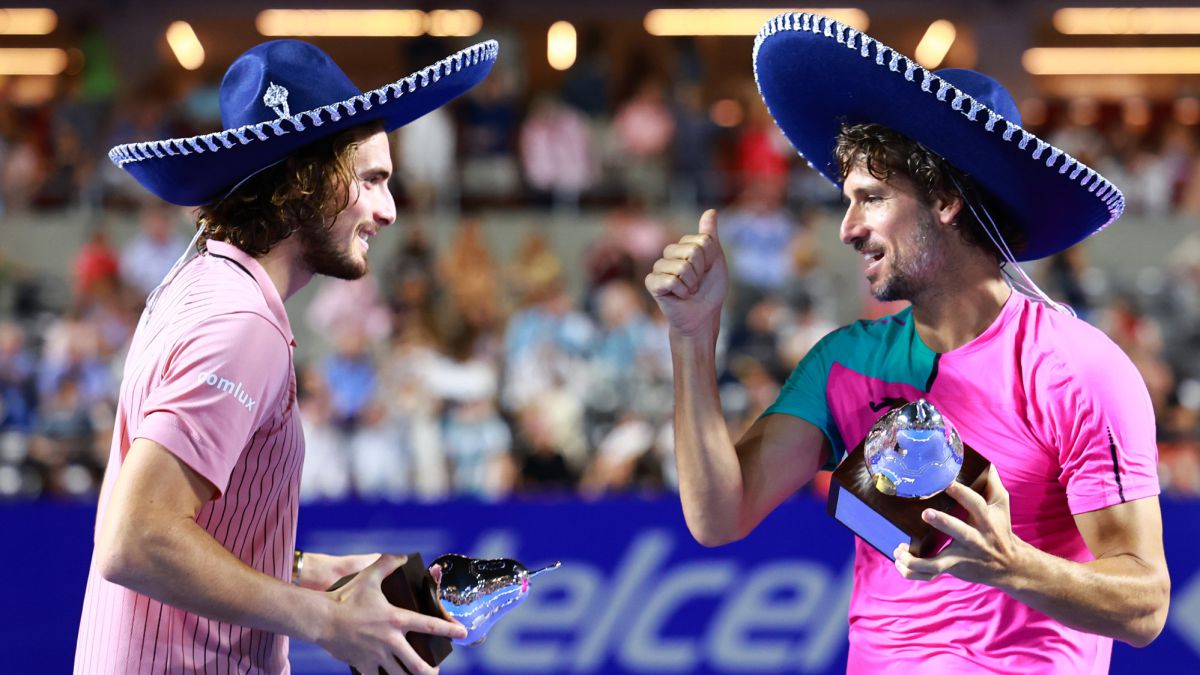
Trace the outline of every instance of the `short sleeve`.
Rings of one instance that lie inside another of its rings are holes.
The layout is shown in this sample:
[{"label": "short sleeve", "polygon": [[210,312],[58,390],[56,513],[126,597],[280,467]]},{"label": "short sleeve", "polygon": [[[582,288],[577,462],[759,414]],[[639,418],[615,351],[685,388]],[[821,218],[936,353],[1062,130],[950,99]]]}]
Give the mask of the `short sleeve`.
[{"label": "short sleeve", "polygon": [[252,436],[280,405],[280,399],[290,386],[291,355],[289,345],[275,326],[266,319],[254,313],[233,313],[206,320],[177,342],[167,359],[161,379],[150,389],[142,408],[142,415],[130,438],[145,438],[157,442],[210,482],[223,494],[236,464]]},{"label": "short sleeve", "polygon": [[1147,388],[1140,374],[1126,355],[1104,335],[1096,333],[1096,339],[1086,341],[1086,347],[1075,352],[1056,369],[1046,400],[1053,411],[1051,422],[1055,430],[1061,472],[1058,480],[1065,488],[1071,513],[1079,514],[1158,494],[1157,451],[1154,414]]},{"label": "short sleeve", "polygon": [[822,431],[831,444],[832,452],[828,465],[822,468],[830,469],[836,466],[846,451],[827,399],[827,382],[834,358],[837,330],[821,339],[805,356],[792,372],[775,401],[766,410],[760,418],[773,414],[786,414],[806,420]]}]

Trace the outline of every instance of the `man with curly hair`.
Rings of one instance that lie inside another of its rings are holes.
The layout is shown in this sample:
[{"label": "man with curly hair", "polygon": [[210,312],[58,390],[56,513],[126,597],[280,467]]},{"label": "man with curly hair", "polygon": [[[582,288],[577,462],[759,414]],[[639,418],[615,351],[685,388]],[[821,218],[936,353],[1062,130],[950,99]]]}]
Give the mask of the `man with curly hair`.
[{"label": "man with curly hair", "polygon": [[931,672],[1107,673],[1113,638],[1141,647],[1155,638],[1165,625],[1170,585],[1163,549],[1153,412],[1145,385],[1129,358],[1107,337],[1040,292],[1015,264],[1064,250],[1115,220],[1124,208],[1121,193],[1099,174],[1019,127],[1019,113],[1008,91],[986,75],[956,68],[931,73],[871,38],[825,17],[790,13],[768,23],[755,44],[755,72],[765,103],[795,148],[841,190],[846,206],[839,235],[866,263],[862,274],[875,298],[912,303],[896,315],[848,325],[827,335],[798,364],[777,398],[735,444],[724,424],[716,380],[715,346],[728,277],[714,210],[702,215],[698,231],[667,247],[645,282],[670,323],[675,380],[675,447],[681,497],[688,526],[701,544],[718,545],[740,539],[819,470],[832,468],[864,437],[892,400],[926,399],[954,424],[963,441],[991,462],[983,495],[955,481],[944,491],[964,509],[965,517],[925,508],[922,519],[952,539],[946,548],[919,558],[900,534],[894,546],[856,537],[854,587],[849,609],[849,673]]},{"label": "man with curly hair", "polygon": [[[407,643],[408,631],[461,639],[464,626],[393,607],[382,594],[380,582],[405,561],[402,555],[331,556],[294,550],[304,446],[296,396],[293,337],[284,302],[318,274],[352,280],[367,274],[369,240],[397,217],[387,183],[392,169],[387,132],[447,102],[480,81],[493,64],[498,47],[491,41],[465,50],[407,78],[362,94],[323,51],[301,41],[281,40],[256,46],[234,61],[220,86],[223,131],[201,136],[119,146],[109,156],[158,197],[176,204],[200,206],[194,258],[186,254],[149,298],[127,357],[110,457],[100,497],[94,550],[76,650],[75,673],[288,672],[289,635],[315,643],[362,672],[436,673]],[[340,578],[356,571],[358,576],[334,592],[324,591]]]}]

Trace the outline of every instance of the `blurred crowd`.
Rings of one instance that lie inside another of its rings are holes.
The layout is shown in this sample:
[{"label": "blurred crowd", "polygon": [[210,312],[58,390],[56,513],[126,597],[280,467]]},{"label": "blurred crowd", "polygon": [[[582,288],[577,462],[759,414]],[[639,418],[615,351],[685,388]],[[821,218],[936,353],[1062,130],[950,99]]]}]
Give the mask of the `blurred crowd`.
[{"label": "blurred crowd", "polygon": [[[682,234],[660,214],[723,204],[722,236],[734,276],[719,347],[722,401],[735,438],[774,398],[793,366],[844,315],[812,229],[836,204],[836,192],[794,156],[747,81],[728,98],[706,96],[699,67],[682,57],[670,79],[650,71],[615,82],[602,63],[584,56],[555,91],[529,91],[512,72],[499,69],[468,97],[402,128],[392,136],[404,242],[373,274],[357,282],[322,280],[311,304],[293,317],[329,342],[322,354],[297,365],[308,449],[302,491],[304,499],[439,499],[458,494],[493,499],[537,493],[661,492],[674,489],[671,366],[666,327],[640,282],[665,245]],[[188,228],[179,210],[148,202],[141,189],[103,157],[117,143],[189,135],[218,128],[214,87],[169,94],[152,88],[119,99],[115,77],[93,76],[68,81],[47,101],[25,106],[0,87],[0,215],[64,209],[135,219],[142,225],[136,237],[116,247],[97,226],[62,278],[33,278],[20,271],[19,250],[0,254],[0,498],[94,496],[107,458],[125,351],[146,296],[186,247]],[[1176,245],[1157,282],[1128,289],[1097,284],[1083,246],[1056,257],[1037,269],[1048,290],[1104,330],[1133,358],[1150,387],[1158,421],[1161,481],[1169,494],[1200,495],[1200,279],[1200,234]],[[1039,131],[1123,187],[1131,215],[1153,218],[1200,212],[1200,130],[1165,115],[1144,126],[1072,124],[1065,116]],[[535,228],[508,259],[500,259],[485,244],[488,213],[531,206],[557,218],[585,210],[605,223],[580,260],[568,260]],[[430,212],[459,214],[451,244],[437,249],[420,222]],[[565,266],[582,266],[586,279],[581,293],[568,290]],[[898,308],[875,305],[866,295],[852,313],[869,318]]]}]

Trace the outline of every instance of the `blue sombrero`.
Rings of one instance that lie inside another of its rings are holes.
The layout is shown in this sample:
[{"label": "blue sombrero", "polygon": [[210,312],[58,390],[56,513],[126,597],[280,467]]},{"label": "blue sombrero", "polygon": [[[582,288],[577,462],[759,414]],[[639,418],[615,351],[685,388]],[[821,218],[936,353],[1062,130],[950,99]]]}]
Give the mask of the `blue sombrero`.
[{"label": "blue sombrero", "polygon": [[840,188],[839,172],[833,152],[841,123],[878,123],[925,145],[971,178],[975,185],[991,195],[1023,231],[1028,245],[1014,257],[1018,260],[1034,260],[1064,250],[1117,220],[1124,208],[1124,196],[1110,181],[1058,148],[1020,127],[1020,115],[1010,94],[997,81],[971,70],[951,69],[929,72],[902,54],[859,31],[826,17],[804,13],[789,13],[771,19],[756,36],[753,61],[757,85],[771,114],[791,143],[813,168]]},{"label": "blue sombrero", "polygon": [[225,74],[219,91],[223,131],[190,137],[121,145],[110,150],[109,157],[116,165],[129,171],[144,187],[167,202],[188,206],[205,205],[218,199],[248,177],[317,139],[369,122],[380,120],[389,132],[456,98],[482,80],[494,64],[499,48],[497,41],[487,41],[460,51],[403,79],[363,94],[328,56],[314,45],[298,40],[277,40],[259,44],[238,57]]}]

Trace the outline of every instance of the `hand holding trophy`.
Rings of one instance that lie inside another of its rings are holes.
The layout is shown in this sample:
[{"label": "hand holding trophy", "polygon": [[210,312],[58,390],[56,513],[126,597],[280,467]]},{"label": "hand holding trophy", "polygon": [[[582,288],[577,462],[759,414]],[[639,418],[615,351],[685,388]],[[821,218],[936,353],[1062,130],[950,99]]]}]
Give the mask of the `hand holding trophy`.
[{"label": "hand holding trophy", "polygon": [[[382,592],[392,605],[438,618],[456,620],[467,628],[467,638],[458,640],[412,632],[406,634],[409,644],[426,663],[436,666],[449,655],[453,644],[472,646],[482,643],[493,625],[505,614],[520,604],[527,596],[532,578],[542,573],[559,567],[562,563],[556,562],[531,572],[519,562],[509,559],[477,559],[455,554],[442,555],[433,562],[433,567],[440,567],[440,583],[424,564],[420,553],[411,553],[404,564],[382,581]],[[329,590],[336,590],[356,575],[350,575],[337,581]],[[397,661],[405,673],[409,672]],[[350,672],[360,675],[355,668]]]},{"label": "hand holding trophy", "polygon": [[956,479],[982,494],[987,477],[988,461],[962,442],[953,424],[925,399],[914,402],[892,400],[893,408],[879,419],[861,443],[845,457],[834,472],[828,504],[828,512],[868,543],[890,558],[899,544],[907,543],[914,556],[925,557],[935,556],[947,543],[950,538],[922,519],[921,514],[927,507],[948,513],[959,506],[944,490]]}]

